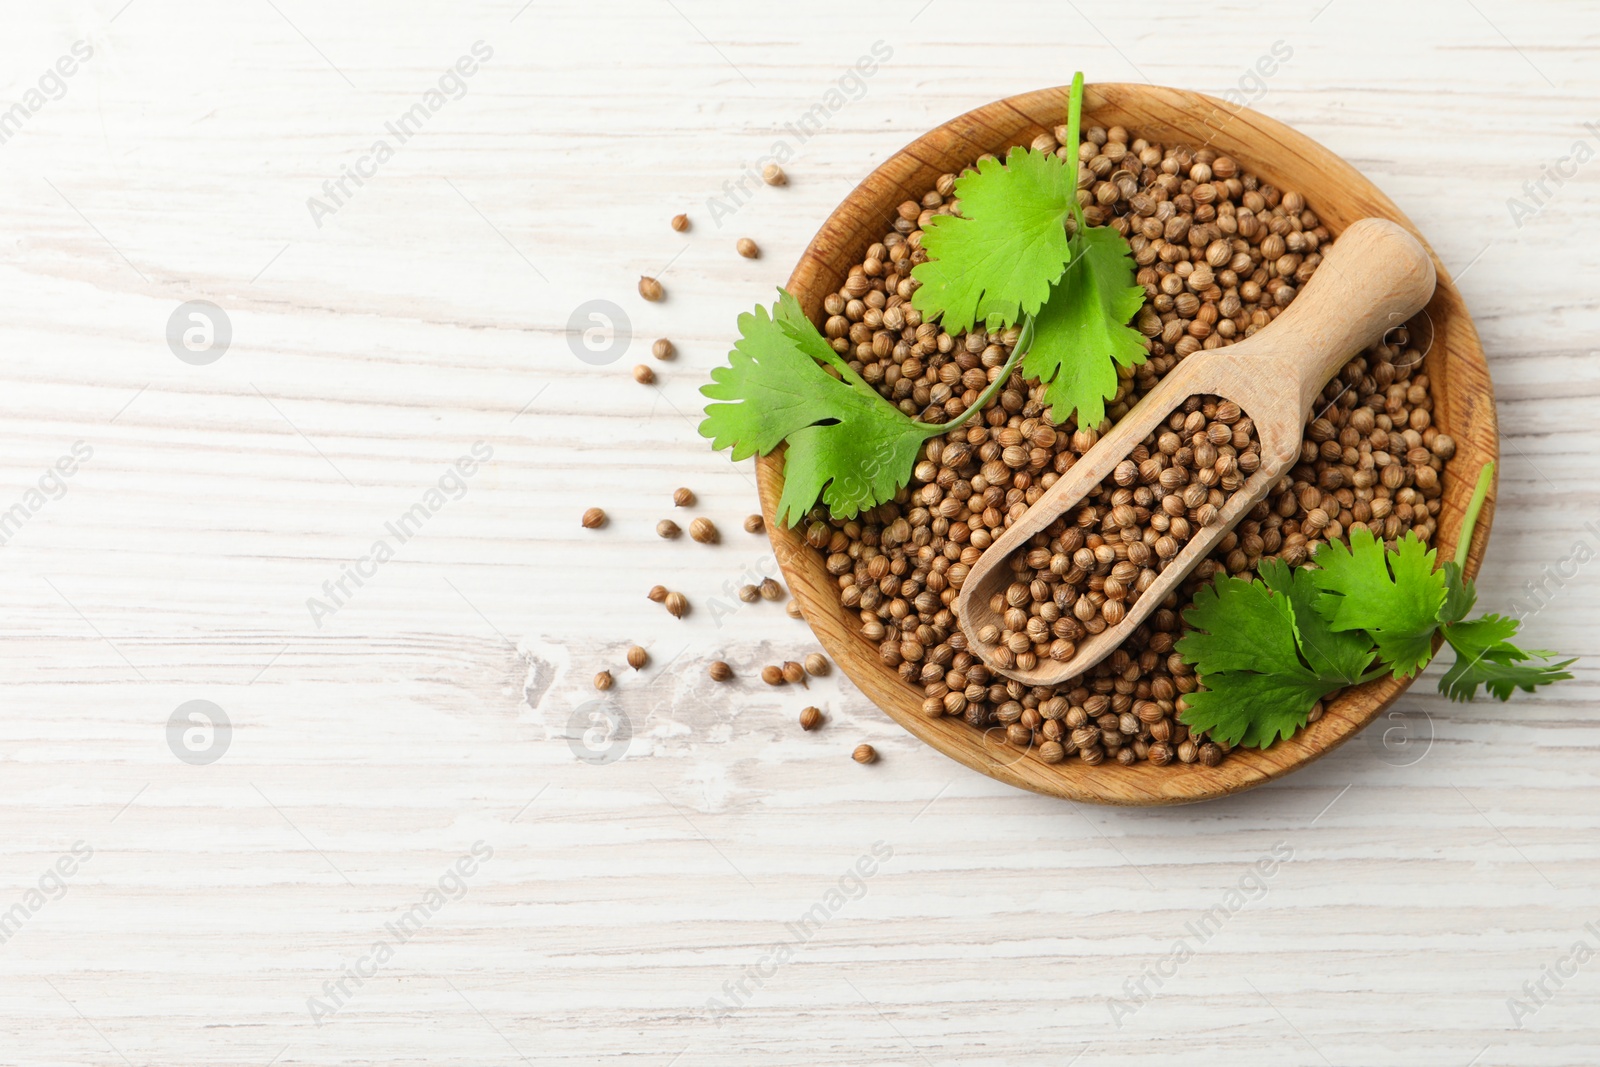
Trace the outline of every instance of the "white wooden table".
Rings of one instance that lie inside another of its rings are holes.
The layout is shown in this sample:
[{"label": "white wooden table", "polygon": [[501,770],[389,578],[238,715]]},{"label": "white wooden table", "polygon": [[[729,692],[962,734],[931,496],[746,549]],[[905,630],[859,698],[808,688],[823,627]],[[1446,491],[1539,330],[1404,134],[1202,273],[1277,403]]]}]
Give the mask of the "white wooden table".
[{"label": "white wooden table", "polygon": [[[767,298],[832,205],[879,160],[929,126],[998,96],[1087,76],[1230,92],[1330,145],[1371,175],[1420,225],[1462,284],[1491,356],[1505,438],[1500,504],[1480,599],[1500,611],[1580,545],[1600,550],[1597,162],[1532,203],[1523,188],[1581,142],[1600,150],[1600,7],[1593,3],[1327,0],[1179,5],[823,1],[790,8],[709,0],[316,4],[301,0],[14,0],[0,38],[1,531],[0,1064],[1083,1064],[1592,1065],[1600,1054],[1600,963],[1569,958],[1577,940],[1600,952],[1596,565],[1577,566],[1525,627],[1534,644],[1581,656],[1576,680],[1534,698],[1451,706],[1425,677],[1388,720],[1302,774],[1227,802],[1161,812],[1083,808],[1010,790],[918,745],[835,674],[804,693],[760,686],[753,669],[815,648],[778,604],[741,605],[724,591],[773,565],[739,522],[755,505],[751,470],[712,453],[695,433],[698,388],[725,354],[736,313]],[[574,309],[603,298],[631,317],[632,347],[607,367],[575,359],[565,332]],[[570,723],[605,666],[633,737],[586,763]],[[782,136],[794,141],[788,188],[759,187],[719,228],[707,203]],[[167,341],[168,319],[194,299],[224,310],[230,343],[181,361]],[[717,548],[655,538],[675,486],[691,486],[724,533]],[[877,41],[893,54],[803,143],[788,132]],[[650,388],[627,374],[662,334],[682,350]],[[680,623],[643,597],[657,581],[687,592],[700,609]],[[168,724],[190,700],[220,707],[231,729]],[[671,299],[646,305],[633,289],[640,273],[660,273]],[[802,735],[794,718],[806,702],[826,708],[827,728]],[[1247,73],[1279,42],[1293,54],[1267,78]],[[716,657],[742,668],[737,684],[705,679]],[[654,657],[639,675],[621,661],[635,641]],[[589,505],[611,513],[605,530],[578,528]],[[883,755],[869,768],[848,759],[863,739]],[[732,253],[739,235],[761,242],[759,261]]]}]

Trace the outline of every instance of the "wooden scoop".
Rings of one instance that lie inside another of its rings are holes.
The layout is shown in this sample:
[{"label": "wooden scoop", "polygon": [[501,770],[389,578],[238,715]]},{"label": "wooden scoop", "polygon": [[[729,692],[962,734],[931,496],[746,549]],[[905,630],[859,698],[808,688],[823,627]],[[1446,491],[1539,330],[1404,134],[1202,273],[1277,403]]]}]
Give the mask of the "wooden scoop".
[{"label": "wooden scoop", "polygon": [[[1355,355],[1424,307],[1434,291],[1435,271],[1427,252],[1401,226],[1386,220],[1367,218],[1354,223],[1334,242],[1300,295],[1267,327],[1240,343],[1190,354],[1053,485],[978,559],[965,580],[954,609],[971,647],[993,671],[1034,686],[1055,686],[1087,671],[1112,652],[1217,545],[1298,460],[1307,414],[1328,381]],[[1043,659],[1031,670],[1000,666],[993,657],[996,646],[982,644],[975,637],[986,625],[1003,623],[990,601],[1011,583],[1010,556],[1094,490],[1122,460],[1191,396],[1208,393],[1235,402],[1255,425],[1260,444],[1260,467],[1226,500],[1216,523],[1199,528],[1119,622],[1078,643],[1074,656],[1066,661]]]}]

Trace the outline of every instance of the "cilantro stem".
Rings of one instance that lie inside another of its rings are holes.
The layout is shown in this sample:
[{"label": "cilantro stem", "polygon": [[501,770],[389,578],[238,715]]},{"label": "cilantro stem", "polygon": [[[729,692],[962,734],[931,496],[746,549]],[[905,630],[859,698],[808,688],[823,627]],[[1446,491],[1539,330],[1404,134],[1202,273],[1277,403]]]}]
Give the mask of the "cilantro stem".
[{"label": "cilantro stem", "polygon": [[1488,461],[1481,470],[1474,492],[1464,515],[1454,561],[1458,567],[1465,567],[1476,523],[1487,496],[1493,478],[1495,466],[1494,461]]},{"label": "cilantro stem", "polygon": [[1068,145],[1072,152],[1068,161],[1073,181],[1070,208],[1078,229],[1084,228],[1083,210],[1076,196],[1078,175],[1080,167],[1080,128],[1084,79],[1082,71],[1077,71],[1074,75],[1069,96],[1068,121]]},{"label": "cilantro stem", "polygon": [[950,422],[938,424],[913,420],[914,426],[930,435],[947,433],[957,429],[988,404],[1009,379],[1014,369],[1030,347],[1034,338],[1034,321],[1032,316],[1026,316],[1021,333],[1011,355],[997,376],[965,411]]}]

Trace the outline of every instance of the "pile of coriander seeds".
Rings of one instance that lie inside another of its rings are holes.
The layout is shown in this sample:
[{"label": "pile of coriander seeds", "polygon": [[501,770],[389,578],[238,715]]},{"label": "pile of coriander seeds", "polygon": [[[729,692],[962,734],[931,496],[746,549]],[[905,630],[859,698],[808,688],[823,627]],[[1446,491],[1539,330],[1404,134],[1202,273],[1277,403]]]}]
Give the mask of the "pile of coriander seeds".
[{"label": "pile of coriander seeds", "polygon": [[[989,603],[1003,624],[985,626],[972,636],[990,650],[989,662],[1031,671],[1043,657],[1065,663],[1077,653],[1077,642],[1118,624],[1199,529],[1220,523],[1224,505],[1260,465],[1260,447],[1253,423],[1234,402],[1199,394],[1189,398],[1107,475],[1083,500],[1034,537],[1008,559],[1013,581]],[[1001,444],[1016,431],[1006,428],[997,435]]]},{"label": "pile of coriander seeds", "polygon": [[[1299,462],[1116,652],[1084,675],[1059,688],[1031,687],[991,672],[969,648],[950,608],[968,571],[987,547],[1096,442],[1100,428],[1051,423],[1035,385],[1016,372],[979,419],[925,443],[909,484],[894,500],[850,520],[833,519],[820,507],[807,516],[804,532],[883,661],[922,693],[927,715],[961,717],[978,730],[1002,730],[1007,742],[1046,762],[1216,764],[1226,757],[1225,746],[1191,734],[1178,719],[1183,694],[1196,690],[1197,678],[1173,650],[1193,590],[1220,572],[1249,577],[1263,557],[1303,564],[1319,541],[1342,540],[1360,523],[1388,540],[1413,530],[1426,541],[1435,532],[1443,463],[1454,454],[1454,442],[1431,425],[1432,403],[1421,350],[1401,327],[1348,363],[1313,406]],[[1133,323],[1147,339],[1149,359],[1122,371],[1107,417],[1118,420],[1179,361],[1197,350],[1231,344],[1268,325],[1314,274],[1332,237],[1299,193],[1272,188],[1212,149],[1153,144],[1118,127],[1088,129],[1080,152],[1079,197],[1090,225],[1111,225],[1129,239],[1147,302]],[[925,261],[920,230],[933,215],[953,212],[956,174],[944,174],[921,200],[902,203],[893,226],[825,301],[824,333],[864,379],[907,414],[928,422],[948,421],[972,403],[1004,366],[1020,330],[948,334],[911,307],[913,265]],[[1061,152],[1061,128],[1033,140],[1034,150]]]}]

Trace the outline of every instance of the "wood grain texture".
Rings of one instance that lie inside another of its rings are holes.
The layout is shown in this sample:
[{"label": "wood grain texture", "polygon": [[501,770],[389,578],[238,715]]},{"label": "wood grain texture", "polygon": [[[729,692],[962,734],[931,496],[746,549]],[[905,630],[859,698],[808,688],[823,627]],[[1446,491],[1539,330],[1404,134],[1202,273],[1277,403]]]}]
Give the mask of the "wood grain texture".
[{"label": "wood grain texture", "polygon": [[[991,5],[811,2],[804,11],[712,0],[436,4],[83,0],[7,7],[0,100],[8,109],[81,39],[95,54],[0,150],[0,512],[82,439],[95,453],[0,550],[0,916],[81,839],[95,855],[0,948],[0,1065],[673,1065],[1140,1065],[1176,1055],[1198,1064],[1590,1067],[1600,1043],[1596,963],[1553,985],[1545,976],[1600,914],[1596,564],[1564,565],[1580,542],[1600,549],[1593,412],[1600,399],[1599,193],[1591,161],[1515,224],[1506,204],[1600,122],[1594,3],[1432,4]],[[695,431],[699,387],[728,351],[735,315],[771,297],[824,219],[862,178],[921,133],[986,102],[1064,82],[1078,66],[1096,83],[1144,81],[1236,95],[1352,162],[1426,234],[1475,321],[1493,373],[1504,462],[1478,589],[1485,610],[1513,611],[1532,581],[1550,592],[1525,624],[1531,643],[1581,656],[1577,681],[1507,703],[1447,704],[1430,673],[1352,741],[1287,779],[1203,806],[1112,810],[1033,795],[955,765],[882,714],[840,670],[801,691],[761,686],[754,671],[817,647],[780,604],[739,602],[737,584],[778,570],[769,544],[739,528],[757,503],[754,468],[711,453]],[[320,229],[305,206],[481,38],[496,54]],[[495,455],[319,629],[305,605],[481,440]],[[330,1020],[306,1008],[480,838],[495,854]],[[193,698],[217,702],[233,721],[232,747],[209,767],[180,763],[165,740],[172,711]],[[178,303],[200,298],[229,312],[233,347],[205,368],[175,360],[163,336]],[[633,320],[629,351],[606,367],[576,360],[565,333],[574,308],[595,297],[615,301]],[[601,667],[634,731],[623,759],[590,765],[572,753]],[[725,535],[718,547],[655,538],[675,486],[690,485]],[[755,188],[719,226],[706,203],[787,136],[789,186]],[[894,53],[804,141],[787,132],[881,39]],[[1293,853],[1202,944],[1190,933],[1279,841]],[[780,967],[762,961],[833,890],[840,905]],[[628,376],[658,335],[679,343],[651,389]],[[696,610],[680,622],[643,598],[657,581],[688,593]],[[1516,1027],[1506,1001],[1543,978],[1553,995]],[[880,840],[894,851],[857,890],[853,866]],[[1114,1022],[1109,1001],[1142,979],[1150,997]],[[748,993],[720,1024],[706,1003],[742,981]],[[636,298],[640,273],[664,278],[665,304]],[[637,641],[655,661],[636,677],[621,657]],[[794,724],[807,703],[829,716],[813,735]],[[1247,78],[1277,40],[1293,55]],[[704,672],[719,657],[739,672],[719,687]],[[1180,937],[1196,950],[1174,973],[1165,962]],[[589,505],[612,515],[598,532],[577,525]],[[882,754],[870,768],[848,758],[861,740]],[[761,243],[759,261],[734,254],[740,235]]]}]

